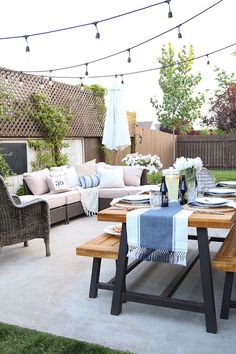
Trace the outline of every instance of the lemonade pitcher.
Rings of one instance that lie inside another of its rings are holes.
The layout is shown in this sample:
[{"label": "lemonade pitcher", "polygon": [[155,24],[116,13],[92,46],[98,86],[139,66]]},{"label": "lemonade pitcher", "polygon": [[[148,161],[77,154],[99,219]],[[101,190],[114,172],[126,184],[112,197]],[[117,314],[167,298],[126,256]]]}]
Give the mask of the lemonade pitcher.
[{"label": "lemonade pitcher", "polygon": [[162,171],[162,175],[165,176],[165,179],[168,191],[168,195],[169,201],[178,201],[179,183],[179,171],[171,167],[168,169],[166,169]]}]

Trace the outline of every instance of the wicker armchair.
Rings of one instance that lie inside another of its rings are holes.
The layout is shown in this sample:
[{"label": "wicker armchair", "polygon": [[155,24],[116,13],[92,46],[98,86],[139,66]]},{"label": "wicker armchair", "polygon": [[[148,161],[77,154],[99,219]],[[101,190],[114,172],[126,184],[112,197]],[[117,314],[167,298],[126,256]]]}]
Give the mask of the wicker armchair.
[{"label": "wicker armchair", "polygon": [[0,253],[3,246],[11,245],[24,242],[24,246],[28,246],[28,240],[39,238],[43,238],[45,243],[46,251],[46,256],[50,256],[49,239],[50,228],[49,217],[49,210],[47,202],[39,199],[25,204],[21,204],[17,205],[17,199],[11,197],[4,181],[0,175]]}]

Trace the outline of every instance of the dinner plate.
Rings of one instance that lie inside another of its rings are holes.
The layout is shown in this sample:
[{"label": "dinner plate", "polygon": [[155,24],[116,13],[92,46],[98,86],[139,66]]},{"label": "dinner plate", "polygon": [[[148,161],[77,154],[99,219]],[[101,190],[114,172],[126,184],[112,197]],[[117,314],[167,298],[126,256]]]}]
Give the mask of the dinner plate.
[{"label": "dinner plate", "polygon": [[222,181],[218,182],[218,185],[221,186],[225,186],[232,187],[236,188],[236,181]]},{"label": "dinner plate", "polygon": [[150,199],[150,197],[146,195],[129,195],[131,196],[126,196],[122,198],[125,201],[134,203],[132,202],[148,202]]},{"label": "dinner plate", "polygon": [[120,227],[122,226],[121,222],[120,224],[111,225],[104,228],[104,232],[112,235],[120,236],[121,234],[121,232],[117,232],[114,228],[115,227]]},{"label": "dinner plate", "polygon": [[217,187],[219,188],[213,188],[209,189],[204,193],[208,194],[221,195],[233,195],[235,194],[235,190],[231,189],[223,188]]},{"label": "dinner plate", "polygon": [[195,202],[201,205],[208,206],[219,206],[226,205],[228,202],[229,201],[223,198],[222,198],[200,197],[202,198],[197,198],[196,197]]}]

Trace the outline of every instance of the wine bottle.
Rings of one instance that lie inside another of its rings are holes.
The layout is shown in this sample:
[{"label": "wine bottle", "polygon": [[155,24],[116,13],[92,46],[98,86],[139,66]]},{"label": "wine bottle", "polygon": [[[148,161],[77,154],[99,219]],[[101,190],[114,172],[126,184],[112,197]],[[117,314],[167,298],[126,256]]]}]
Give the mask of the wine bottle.
[{"label": "wine bottle", "polygon": [[185,179],[185,175],[182,175],[180,183],[180,204],[183,205],[187,203],[186,196],[187,187]]},{"label": "wine bottle", "polygon": [[168,207],[169,204],[168,199],[168,190],[166,185],[165,176],[162,176],[161,187],[160,185],[161,199],[161,207]]}]

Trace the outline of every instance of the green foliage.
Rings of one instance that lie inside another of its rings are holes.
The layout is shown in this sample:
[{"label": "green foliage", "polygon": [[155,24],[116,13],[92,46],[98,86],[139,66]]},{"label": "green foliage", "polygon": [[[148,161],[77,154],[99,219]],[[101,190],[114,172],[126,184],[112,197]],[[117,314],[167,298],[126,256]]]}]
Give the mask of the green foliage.
[{"label": "green foliage", "polygon": [[187,133],[192,127],[192,123],[201,116],[200,111],[202,105],[205,99],[204,94],[199,92],[195,93],[197,85],[199,84],[202,78],[200,73],[196,74],[196,75],[192,73],[193,60],[194,56],[194,51],[191,44],[188,49],[185,45],[181,51],[177,53],[177,59],[170,42],[166,48],[165,44],[162,48],[162,55],[158,62],[161,64],[159,83],[161,89],[163,93],[163,97],[162,102],[156,98],[151,98],[151,104],[156,110],[156,114],[161,126],[174,132],[177,130],[181,133]]},{"label": "green foliage", "polygon": [[226,134],[231,133],[235,133],[236,129],[236,108],[235,104],[236,94],[236,82],[234,73],[227,74],[224,69],[215,68],[216,75],[216,79],[218,86],[213,95],[209,100],[210,107],[208,115],[202,119],[202,126],[210,126],[218,130],[219,135],[221,130]]},{"label": "green foliage", "polygon": [[8,118],[12,117],[12,104],[11,99],[12,95],[11,95],[7,92],[0,86],[0,119],[10,119]]},{"label": "green foliage", "polygon": [[3,154],[0,151],[0,173],[3,177],[4,178],[8,177],[11,173],[10,167],[9,166],[5,159]]},{"label": "green foliage", "polygon": [[23,185],[20,185],[17,190],[16,193],[17,196],[21,196],[25,194]]},{"label": "green foliage", "polygon": [[94,84],[90,85],[86,85],[85,88],[90,91],[92,91],[94,94],[96,108],[98,112],[98,116],[100,124],[101,124],[102,128],[104,127],[105,115],[106,113],[105,98],[104,98],[107,92],[107,89],[97,84]]},{"label": "green foliage", "polygon": [[129,352],[123,352],[116,350],[109,349],[99,345],[93,344],[59,336],[56,336],[34,330],[27,329],[12,325],[0,323],[0,352],[3,354],[69,354],[116,354],[124,354]]},{"label": "green foliage", "polygon": [[30,99],[34,109],[28,111],[31,118],[37,121],[39,121],[42,126],[45,136],[47,142],[39,141],[34,141],[30,140],[29,145],[34,148],[37,154],[37,159],[32,165],[34,169],[36,169],[44,167],[59,166],[66,163],[69,157],[61,152],[62,148],[69,146],[62,141],[66,136],[69,130],[69,124],[72,118],[72,114],[49,103],[48,96],[38,92],[31,95]]},{"label": "green foliage", "polygon": [[157,172],[159,173],[148,174],[147,176],[147,180],[148,184],[157,184],[161,183],[162,176],[162,172]]}]

